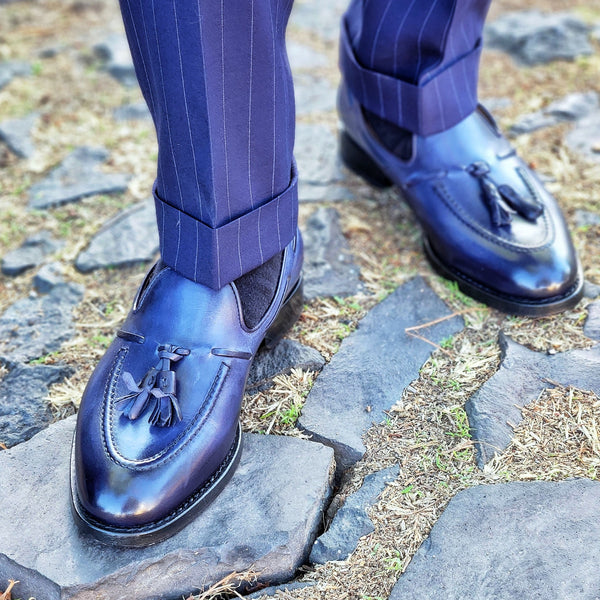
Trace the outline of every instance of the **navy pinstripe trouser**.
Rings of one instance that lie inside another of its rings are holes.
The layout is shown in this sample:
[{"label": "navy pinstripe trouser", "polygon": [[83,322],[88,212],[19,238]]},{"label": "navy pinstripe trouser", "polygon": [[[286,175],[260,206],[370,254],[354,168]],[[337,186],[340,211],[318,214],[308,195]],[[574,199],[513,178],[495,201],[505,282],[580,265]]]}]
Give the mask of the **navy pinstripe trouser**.
[{"label": "navy pinstripe trouser", "polygon": [[[186,277],[217,289],[270,259],[290,242],[297,227],[297,174],[293,158],[294,118],[293,86],[285,48],[285,31],[293,0],[119,0],[140,86],[153,116],[159,144],[158,173],[154,192],[163,260]],[[340,66],[350,88],[364,106],[381,117],[425,136],[451,127],[474,110],[477,100],[477,80],[482,28],[490,0],[353,0],[341,24]]]}]

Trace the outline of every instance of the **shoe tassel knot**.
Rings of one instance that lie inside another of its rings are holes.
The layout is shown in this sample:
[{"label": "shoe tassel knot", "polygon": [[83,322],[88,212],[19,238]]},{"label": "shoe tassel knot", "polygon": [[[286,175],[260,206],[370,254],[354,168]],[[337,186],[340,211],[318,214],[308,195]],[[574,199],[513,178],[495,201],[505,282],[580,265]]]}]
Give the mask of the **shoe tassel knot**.
[{"label": "shoe tassel knot", "polygon": [[504,204],[530,222],[534,222],[543,212],[543,205],[534,199],[525,198],[508,184],[496,185],[489,175],[491,170],[488,164],[483,161],[478,161],[468,166],[466,171],[474,177],[479,180],[484,200],[488,208],[493,226],[500,227],[509,225],[511,221],[511,213],[506,209]]},{"label": "shoe tassel knot", "polygon": [[171,363],[177,361],[190,354],[190,350],[170,344],[158,346],[159,362],[146,373],[138,385],[130,372],[124,372],[122,378],[130,393],[116,400],[116,407],[131,420],[136,420],[153,403],[153,407],[148,421],[153,425],[161,427],[168,427],[183,419],[176,395],[176,379],[175,372],[171,370]]}]

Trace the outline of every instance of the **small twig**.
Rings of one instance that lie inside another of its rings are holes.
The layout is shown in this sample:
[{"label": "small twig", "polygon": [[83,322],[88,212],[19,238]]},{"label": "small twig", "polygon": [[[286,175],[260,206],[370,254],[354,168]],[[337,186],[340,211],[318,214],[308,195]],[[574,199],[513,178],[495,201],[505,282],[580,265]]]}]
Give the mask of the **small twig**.
[{"label": "small twig", "polygon": [[427,328],[455,317],[464,314],[471,312],[474,310],[482,310],[478,308],[473,307],[465,309],[459,311],[455,311],[452,313],[427,322],[422,324],[405,328],[405,332],[406,334],[421,340],[433,346],[447,355],[452,357],[452,353],[446,349],[442,348],[440,345],[415,332],[421,329]]},{"label": "small twig", "polygon": [[442,348],[440,345],[417,333],[413,331],[409,331],[408,328],[405,331],[408,335],[425,342],[433,346],[447,355],[451,357],[452,353],[446,349]]},{"label": "small twig", "polygon": [[19,583],[19,581],[10,579],[9,582],[8,588],[0,595],[0,600],[12,600],[12,596],[11,591],[15,585]]},{"label": "small twig", "polygon": [[405,332],[413,331],[429,327],[450,319],[457,316],[471,312],[474,310],[481,310],[480,308],[472,307],[457,311],[455,311],[452,313],[427,322],[419,325],[415,325],[410,327],[405,328]]}]

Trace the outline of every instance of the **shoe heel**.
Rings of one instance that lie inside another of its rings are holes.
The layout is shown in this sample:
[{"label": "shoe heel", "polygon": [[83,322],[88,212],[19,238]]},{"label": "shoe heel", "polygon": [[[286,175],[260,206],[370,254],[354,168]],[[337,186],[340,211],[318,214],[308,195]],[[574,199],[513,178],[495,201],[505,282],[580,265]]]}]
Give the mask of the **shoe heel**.
[{"label": "shoe heel", "polygon": [[303,293],[303,283],[301,277],[295,287],[284,302],[277,316],[267,332],[263,341],[263,346],[268,350],[272,349],[284,336],[297,320],[302,312],[304,304]]},{"label": "shoe heel", "polygon": [[342,160],[346,167],[364,179],[370,184],[378,188],[387,188],[394,185],[382,171],[371,157],[343,130],[340,135],[339,147]]}]

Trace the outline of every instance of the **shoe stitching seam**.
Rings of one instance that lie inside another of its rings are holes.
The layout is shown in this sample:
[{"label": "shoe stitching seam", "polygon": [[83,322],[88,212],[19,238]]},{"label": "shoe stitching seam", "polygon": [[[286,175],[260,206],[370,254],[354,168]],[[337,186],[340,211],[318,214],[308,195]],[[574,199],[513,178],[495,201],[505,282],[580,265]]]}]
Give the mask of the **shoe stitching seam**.
[{"label": "shoe stitching seam", "polygon": [[130,528],[107,525],[94,518],[87,512],[78,499],[78,507],[85,515],[88,521],[103,530],[117,533],[121,532],[142,533],[146,531],[150,531],[156,527],[175,520],[179,514],[185,511],[204,495],[212,485],[229,466],[239,445],[237,440],[242,436],[238,426],[238,431],[235,439],[228,453],[218,468],[204,484],[168,515],[157,521],[153,521],[143,526]]},{"label": "shoe stitching seam", "polygon": [[134,301],[134,307],[132,312],[135,314],[142,308],[145,301],[147,297],[150,292],[158,283],[164,276],[167,271],[167,267],[160,270],[158,274],[154,275],[151,282],[147,286],[140,297],[136,299],[137,302]]},{"label": "shoe stitching seam", "polygon": [[521,304],[532,305],[542,305],[551,303],[568,297],[572,295],[574,290],[578,288],[581,281],[579,274],[576,280],[563,294],[542,299],[528,299],[524,297],[514,295],[506,294],[502,292],[494,290],[477,281],[455,268],[445,264],[435,253],[430,243],[428,243],[430,250],[434,255],[436,260],[440,262],[446,269],[458,278],[463,280],[469,284],[494,296],[501,299],[512,300]]},{"label": "shoe stitching seam", "polygon": [[[443,182],[440,181],[432,185],[432,186],[437,195],[456,216],[468,227],[478,235],[483,238],[494,244],[519,253],[531,254],[544,249],[550,246],[554,236],[550,236],[550,238],[545,244],[537,246],[533,248],[512,244],[485,232],[485,230],[481,230],[468,220],[466,216],[462,214],[462,209],[454,200],[452,196]],[[545,224],[548,226],[546,215],[543,215]]]},{"label": "shoe stitching seam", "polygon": [[[117,443],[113,435],[114,421],[116,415],[114,408],[117,376],[115,378],[114,367],[107,385],[112,388],[105,398],[105,411],[109,411],[109,430],[111,445],[114,452],[110,452],[105,436],[104,427],[102,427],[104,445],[106,454],[111,461],[120,466],[133,471],[149,471],[175,458],[195,437],[214,409],[218,392],[223,386],[229,373],[229,367],[225,362],[221,362],[218,370],[200,408],[189,425],[165,448],[152,456],[136,462],[123,456],[118,449]],[[184,439],[186,435],[190,436],[175,451],[169,455],[170,451]],[[121,369],[124,362],[124,356],[119,366]]]}]

